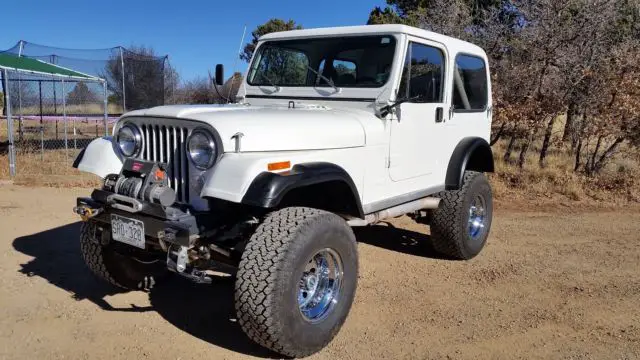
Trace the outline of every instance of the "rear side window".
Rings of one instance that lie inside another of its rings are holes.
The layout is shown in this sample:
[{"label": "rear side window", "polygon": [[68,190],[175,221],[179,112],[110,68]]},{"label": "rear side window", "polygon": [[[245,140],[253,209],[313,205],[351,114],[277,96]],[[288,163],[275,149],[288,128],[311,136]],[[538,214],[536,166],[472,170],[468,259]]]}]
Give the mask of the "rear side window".
[{"label": "rear side window", "polygon": [[453,106],[455,110],[480,111],[486,110],[488,102],[488,83],[486,65],[483,59],[474,56],[466,55],[458,55],[455,64],[453,94]]},{"label": "rear side window", "polygon": [[409,47],[405,61],[400,87],[399,98],[410,98],[412,103],[442,103],[444,67],[444,55],[442,51],[434,47],[412,42]]}]

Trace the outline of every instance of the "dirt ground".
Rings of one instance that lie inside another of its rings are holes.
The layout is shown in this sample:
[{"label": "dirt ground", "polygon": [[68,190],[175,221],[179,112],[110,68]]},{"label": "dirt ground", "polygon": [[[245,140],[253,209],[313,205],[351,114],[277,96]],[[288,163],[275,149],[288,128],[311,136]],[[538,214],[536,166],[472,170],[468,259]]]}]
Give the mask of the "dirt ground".
[{"label": "dirt ground", "polygon": [[[582,210],[570,207],[549,207],[542,210],[527,204],[497,204],[489,245],[477,259],[466,263],[439,259],[430,249],[427,228],[402,217],[390,223],[357,231],[361,264],[358,292],[352,311],[337,339],[312,359],[505,359],[528,358],[597,359],[640,359],[640,211],[636,208]],[[0,359],[237,359],[249,357],[267,358],[275,356],[250,343],[234,320],[231,280],[221,279],[210,286],[199,286],[177,278],[149,293],[120,293],[93,278],[81,260],[78,244],[78,219],[70,212],[76,196],[89,194],[87,189],[29,188],[6,185],[0,186]]]}]

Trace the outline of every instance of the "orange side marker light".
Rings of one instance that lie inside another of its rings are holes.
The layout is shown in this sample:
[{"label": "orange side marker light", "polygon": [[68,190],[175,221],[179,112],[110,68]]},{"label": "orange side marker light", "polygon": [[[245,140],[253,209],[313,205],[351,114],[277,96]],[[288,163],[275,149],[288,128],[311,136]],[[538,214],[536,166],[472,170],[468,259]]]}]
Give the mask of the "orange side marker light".
[{"label": "orange side marker light", "polygon": [[268,171],[274,171],[290,169],[291,167],[291,162],[290,161],[286,161],[282,162],[268,163]]}]

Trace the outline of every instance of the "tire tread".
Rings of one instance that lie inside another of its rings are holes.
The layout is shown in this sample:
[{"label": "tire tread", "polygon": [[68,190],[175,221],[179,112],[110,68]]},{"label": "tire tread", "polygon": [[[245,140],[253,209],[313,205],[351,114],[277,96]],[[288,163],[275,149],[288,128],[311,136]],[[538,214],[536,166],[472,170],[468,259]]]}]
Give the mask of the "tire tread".
[{"label": "tire tread", "polygon": [[473,171],[466,171],[463,180],[463,185],[460,190],[444,191],[435,196],[441,197],[441,203],[438,209],[434,211],[431,223],[432,244],[436,251],[451,258],[462,260],[467,260],[473,257],[467,250],[463,243],[466,236],[465,229],[459,225],[463,221],[462,217],[468,216],[464,203],[471,184],[481,178],[486,181],[485,174]]},{"label": "tire tread", "polygon": [[[272,213],[267,216],[252,236],[246,247],[239,265],[235,289],[235,305],[239,324],[248,337],[262,346],[287,356],[296,357],[303,357],[311,354],[317,350],[311,349],[302,349],[280,337],[284,332],[284,323],[274,316],[273,309],[277,305],[274,293],[277,287],[277,275],[284,265],[283,258],[293,244],[297,230],[312,218],[329,214],[334,215],[322,210],[300,207],[289,207]],[[322,347],[327,345],[332,339],[328,338]]]},{"label": "tire tread", "polygon": [[106,266],[103,254],[103,248],[94,237],[95,225],[85,222],[81,224],[80,243],[80,247],[82,256],[84,261],[91,271],[98,277],[119,288],[126,289],[126,287],[118,282],[111,274]]}]

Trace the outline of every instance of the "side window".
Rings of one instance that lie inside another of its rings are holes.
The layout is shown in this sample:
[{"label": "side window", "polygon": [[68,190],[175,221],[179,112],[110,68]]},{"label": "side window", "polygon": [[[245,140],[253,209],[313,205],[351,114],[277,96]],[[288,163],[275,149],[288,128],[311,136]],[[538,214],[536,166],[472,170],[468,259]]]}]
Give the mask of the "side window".
[{"label": "side window", "polygon": [[412,102],[419,103],[438,103],[442,102],[443,88],[444,83],[443,79],[444,73],[444,54],[440,49],[422,44],[410,42],[407,55],[406,57],[398,97],[401,98],[413,98]]},{"label": "side window", "polygon": [[454,75],[453,96],[453,106],[455,110],[461,110],[482,111],[486,110],[488,101],[488,83],[486,65],[483,59],[468,55],[459,55],[456,59]]}]

